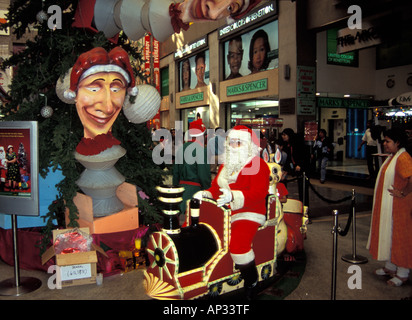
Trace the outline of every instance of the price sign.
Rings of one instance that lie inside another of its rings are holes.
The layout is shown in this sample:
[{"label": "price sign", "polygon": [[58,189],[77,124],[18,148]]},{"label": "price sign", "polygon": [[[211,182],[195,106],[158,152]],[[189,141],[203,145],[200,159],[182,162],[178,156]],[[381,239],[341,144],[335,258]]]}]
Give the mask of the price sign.
[{"label": "price sign", "polygon": [[91,264],[79,264],[79,265],[57,266],[57,271],[59,275],[60,273],[61,279],[61,281],[74,280],[76,279],[89,278],[92,276],[91,273]]}]

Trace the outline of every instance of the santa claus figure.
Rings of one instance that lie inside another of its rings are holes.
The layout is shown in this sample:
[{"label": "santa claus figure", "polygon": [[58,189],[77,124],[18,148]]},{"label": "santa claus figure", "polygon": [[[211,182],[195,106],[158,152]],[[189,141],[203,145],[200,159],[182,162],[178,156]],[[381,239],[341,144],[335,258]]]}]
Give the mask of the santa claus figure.
[{"label": "santa claus figure", "polygon": [[258,275],[255,260],[255,256],[252,246],[253,239],[259,227],[264,224],[266,217],[266,197],[268,193],[270,171],[263,159],[259,157],[259,139],[252,130],[244,126],[235,126],[228,134],[226,141],[226,149],[224,162],[219,171],[210,188],[195,195],[196,198],[206,197],[216,199],[218,207],[225,205],[231,208],[231,237],[229,247],[230,253],[245,282],[246,295],[250,300],[257,292]]}]

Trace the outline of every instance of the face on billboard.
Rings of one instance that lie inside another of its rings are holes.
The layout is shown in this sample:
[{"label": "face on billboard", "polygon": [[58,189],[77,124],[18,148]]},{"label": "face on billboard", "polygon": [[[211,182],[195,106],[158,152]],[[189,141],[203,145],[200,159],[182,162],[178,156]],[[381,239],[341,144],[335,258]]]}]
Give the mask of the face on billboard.
[{"label": "face on billboard", "polygon": [[209,85],[209,50],[199,52],[199,53],[193,56],[184,59],[180,61],[178,65],[179,79],[179,86],[180,92]]},{"label": "face on billboard", "polygon": [[100,134],[105,134],[111,131],[112,126],[122,108],[126,93],[126,80],[119,73],[113,72],[100,72],[87,77],[79,83],[76,102],[76,108],[80,119],[84,128],[84,138],[93,138]]},{"label": "face on billboard", "polygon": [[231,79],[274,68],[278,68],[278,22],[275,20],[248,32],[233,37],[225,42],[224,47],[224,53],[226,57],[225,70],[225,80]]},{"label": "face on billboard", "polygon": [[239,75],[239,73],[241,66],[243,58],[243,54],[242,41],[241,37],[238,37],[238,38],[230,40],[229,43],[229,50],[227,56],[227,60],[232,76],[235,77]]},{"label": "face on billboard", "polygon": [[244,4],[244,0],[187,0],[180,4],[179,9],[183,12],[182,20],[185,22],[191,22],[209,20],[216,20],[220,19],[225,18],[231,15],[235,15],[241,11]]}]

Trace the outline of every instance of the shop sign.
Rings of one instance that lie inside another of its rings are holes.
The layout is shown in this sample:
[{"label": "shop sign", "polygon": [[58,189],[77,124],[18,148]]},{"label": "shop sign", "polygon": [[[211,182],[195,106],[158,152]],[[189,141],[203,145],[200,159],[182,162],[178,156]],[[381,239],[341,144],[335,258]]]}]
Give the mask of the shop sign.
[{"label": "shop sign", "polygon": [[238,84],[239,85],[228,86],[226,90],[226,95],[229,96],[233,96],[241,94],[251,93],[253,92],[267,90],[268,88],[268,80],[269,79],[265,78],[264,79]]},{"label": "shop sign", "polygon": [[174,57],[175,59],[179,59],[200,49],[207,47],[207,39],[208,38],[204,37],[192,43],[190,43],[181,48],[178,49],[175,53]]},{"label": "shop sign", "polygon": [[298,98],[297,101],[297,114],[300,115],[315,115],[316,100],[314,99],[310,99]]},{"label": "shop sign", "polygon": [[58,276],[59,274],[61,278],[59,282],[62,281],[66,281],[78,279],[88,278],[92,277],[91,264],[77,264],[79,265],[58,266],[57,266],[56,270]]},{"label": "shop sign", "polygon": [[396,100],[399,104],[406,105],[412,105],[412,92],[409,92],[402,94],[397,97]]},{"label": "shop sign", "polygon": [[378,28],[374,27],[367,23],[363,22],[362,24],[364,28],[360,30],[358,29],[351,29],[347,28],[338,30],[337,37],[337,53],[344,53],[365,48],[377,45],[381,43],[380,35]]},{"label": "shop sign", "polygon": [[345,52],[344,54],[338,53],[338,46],[337,41],[338,33],[338,29],[335,28],[327,30],[327,64],[330,64],[343,66],[358,67],[358,51]]},{"label": "shop sign", "polygon": [[315,115],[316,97],[316,72],[315,67],[307,66],[297,66],[297,115]]},{"label": "shop sign", "polygon": [[204,97],[204,93],[203,92],[199,92],[194,94],[182,96],[180,98],[180,104],[193,103],[191,102],[203,101]]},{"label": "shop sign", "polygon": [[298,96],[303,95],[301,94],[311,95],[315,95],[316,87],[315,79],[316,77],[316,72],[315,67],[303,66],[297,66],[297,88]]},{"label": "shop sign", "polygon": [[358,108],[356,109],[369,108],[370,106],[370,101],[365,99],[350,99],[338,98],[322,97],[318,97],[317,100],[318,107],[325,108]]},{"label": "shop sign", "polygon": [[266,18],[277,14],[277,9],[275,0],[273,2],[265,6],[258,9],[252,13],[228,25],[223,27],[218,30],[218,38],[220,39],[231,34],[243,29],[252,24],[262,20]]},{"label": "shop sign", "polygon": [[[143,70],[147,76],[146,82],[149,83],[154,84],[157,90],[160,92],[160,71],[159,48],[159,41],[155,39],[151,34],[146,34],[143,40],[144,42],[143,55],[145,62],[144,64],[145,70]],[[156,115],[150,120],[146,122],[147,126],[150,128],[160,129],[160,112],[158,111]]]}]

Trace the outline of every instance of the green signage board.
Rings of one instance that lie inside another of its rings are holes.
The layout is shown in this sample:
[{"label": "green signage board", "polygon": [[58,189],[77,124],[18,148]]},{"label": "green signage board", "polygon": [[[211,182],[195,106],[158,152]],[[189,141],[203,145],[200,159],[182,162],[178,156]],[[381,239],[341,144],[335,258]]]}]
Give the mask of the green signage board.
[{"label": "green signage board", "polygon": [[233,96],[241,94],[249,93],[259,91],[267,90],[268,88],[268,80],[269,79],[266,78],[262,79],[250,82],[238,84],[239,85],[228,86],[226,90],[227,97],[228,96]]},{"label": "green signage board", "polygon": [[327,64],[331,64],[336,65],[354,67],[358,67],[358,51],[353,51],[341,54],[337,53],[337,28],[327,29]]},{"label": "green signage board", "polygon": [[162,69],[161,68],[160,74],[161,72],[160,78],[161,76],[161,84],[160,88],[161,94],[162,97],[170,95],[169,94],[169,68],[167,67]]},{"label": "green signage board", "polygon": [[362,99],[348,99],[340,98],[322,97],[318,97],[317,100],[318,107],[325,108],[357,108],[355,109],[369,108],[370,106],[370,100]]},{"label": "green signage board", "polygon": [[200,101],[204,100],[204,94],[203,92],[199,92],[194,94],[182,96],[180,98],[180,104],[184,104],[194,102]]}]

